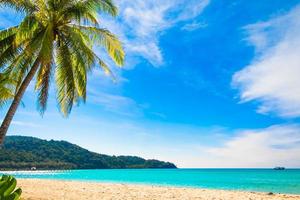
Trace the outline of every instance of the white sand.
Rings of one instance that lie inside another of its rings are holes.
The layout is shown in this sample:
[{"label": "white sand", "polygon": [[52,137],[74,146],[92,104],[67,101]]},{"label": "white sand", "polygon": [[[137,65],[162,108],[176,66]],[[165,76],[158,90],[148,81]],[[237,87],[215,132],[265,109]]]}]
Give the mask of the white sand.
[{"label": "white sand", "polygon": [[27,200],[86,200],[84,199],[93,200],[171,200],[188,200],[192,199],[199,200],[287,200],[285,199],[292,200],[300,199],[300,195],[287,195],[279,194],[269,195],[265,193],[243,192],[235,191],[213,190],[203,189],[181,188],[171,187],[147,186],[126,184],[93,183],[84,182],[66,181],[41,180],[35,179],[18,179],[18,186],[23,189],[22,199]]}]

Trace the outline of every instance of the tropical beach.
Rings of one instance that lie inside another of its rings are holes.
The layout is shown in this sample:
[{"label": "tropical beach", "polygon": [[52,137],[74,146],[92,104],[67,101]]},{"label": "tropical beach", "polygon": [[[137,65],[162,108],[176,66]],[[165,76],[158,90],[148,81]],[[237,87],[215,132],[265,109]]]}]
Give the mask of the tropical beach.
[{"label": "tropical beach", "polygon": [[[300,185],[299,180],[300,174],[300,170],[288,169],[285,171],[278,171],[271,169],[104,169],[100,170],[73,170],[55,171],[51,170],[45,171],[13,171],[1,172],[15,176],[18,180],[18,187],[23,188],[25,199],[57,199],[62,196],[65,199],[75,199],[79,196],[83,199],[95,199],[99,198],[108,199],[190,199],[249,199],[300,199]],[[36,185],[40,187],[33,187]]]},{"label": "tropical beach", "polygon": [[296,200],[300,199],[300,195],[277,194],[273,194],[253,192],[230,191],[218,190],[198,189],[186,188],[153,186],[149,186],[126,184],[93,183],[70,181],[61,181],[47,180],[29,179],[31,180],[20,179],[18,185],[24,189],[24,194],[23,196],[24,200],[53,200],[62,199],[66,200],[91,199],[100,199],[107,200],[111,199],[118,200],[169,200],[193,200],[191,199],[200,200],[230,200],[234,199],[243,200]]},{"label": "tropical beach", "polygon": [[172,200],[300,200],[300,0],[269,0],[259,1],[237,0],[66,0],[0,0],[0,200]]},{"label": "tropical beach", "polygon": [[[65,141],[49,141],[31,137],[17,136],[8,136],[0,155],[0,167],[6,171],[0,171],[0,173],[17,178],[17,187],[22,188],[24,199],[57,199],[61,196],[65,199],[75,199],[79,196],[83,199],[97,199],[97,197],[107,199],[201,199],[228,199],[232,198],[251,199],[298,199],[300,194],[300,170],[283,168],[265,169],[210,168],[204,169],[178,168],[172,163],[156,160],[147,160],[142,158],[130,156],[112,156],[97,154]],[[24,152],[24,144],[29,145]],[[48,154],[47,158],[42,156]],[[57,170],[48,170],[54,168]]]}]

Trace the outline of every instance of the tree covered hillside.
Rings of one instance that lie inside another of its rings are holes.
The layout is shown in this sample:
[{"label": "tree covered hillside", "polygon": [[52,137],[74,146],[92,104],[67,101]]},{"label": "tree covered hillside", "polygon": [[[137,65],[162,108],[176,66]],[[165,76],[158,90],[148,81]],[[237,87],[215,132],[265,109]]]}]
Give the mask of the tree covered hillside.
[{"label": "tree covered hillside", "polygon": [[16,136],[7,136],[4,145],[0,151],[0,169],[5,170],[12,170],[19,169],[17,170],[29,169],[34,166],[38,169],[103,169],[126,168],[176,168],[176,166],[172,163],[155,160],[146,160],[142,158],[134,156],[111,156],[95,153],[65,141],[44,140],[32,137]]}]

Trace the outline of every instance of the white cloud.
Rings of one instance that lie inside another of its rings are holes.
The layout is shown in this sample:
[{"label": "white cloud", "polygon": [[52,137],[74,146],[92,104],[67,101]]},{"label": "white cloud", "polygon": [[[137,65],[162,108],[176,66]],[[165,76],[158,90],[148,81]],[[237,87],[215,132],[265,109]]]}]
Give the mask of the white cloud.
[{"label": "white cloud", "polygon": [[201,14],[203,10],[210,2],[210,0],[188,0],[190,1],[184,0],[177,0],[173,1],[169,0],[169,2],[172,2],[173,6],[173,12],[174,10],[177,14],[176,18],[175,19],[176,22],[181,21],[189,20],[194,18]]},{"label": "white cloud", "polygon": [[26,121],[19,121],[15,120],[11,122],[11,124],[16,126],[27,127],[36,128],[41,127],[41,125],[34,123]]},{"label": "white cloud", "polygon": [[[138,0],[124,0],[120,1],[116,1],[120,11],[118,23],[117,21],[106,19],[101,22],[106,27],[107,27],[119,36],[125,45],[126,52],[129,57],[141,57],[149,61],[153,66],[158,66],[163,64],[163,54],[159,44],[159,38],[164,31],[176,24],[176,23],[193,19],[199,15],[205,7],[209,4],[209,0],[195,0],[191,1],[183,0],[166,0],[162,1],[154,0],[146,0],[142,1]],[[133,64],[130,63],[126,65]]]},{"label": "white cloud", "polygon": [[89,90],[89,96],[88,101],[96,106],[98,105],[102,106],[105,110],[119,115],[128,116],[140,116],[142,115],[143,107],[142,105],[138,105],[134,100],[128,97],[122,96],[120,95],[107,93],[99,91],[93,91]]},{"label": "white cloud", "polygon": [[205,156],[198,161],[207,166],[236,167],[265,167],[267,168],[277,166],[296,167],[300,167],[300,127],[296,125],[283,125],[281,126],[273,126],[265,129],[255,130],[250,130],[238,131],[234,137],[225,142],[222,146],[218,147],[208,148],[204,150]]},{"label": "white cloud", "polygon": [[183,26],[181,29],[187,31],[192,31],[196,30],[200,28],[204,28],[208,25],[206,23],[200,22],[191,22],[193,23],[189,23]]},{"label": "white cloud", "polygon": [[240,89],[240,96],[242,101],[248,101],[257,100],[262,103],[257,112],[264,113],[274,112],[283,117],[296,117],[300,116],[300,81],[299,77],[300,71],[300,7],[296,7],[287,14],[267,21],[247,26],[246,29],[249,34],[248,41],[255,46],[257,55],[250,65],[238,72],[233,77],[233,85]]},{"label": "white cloud", "polygon": [[[154,66],[158,66],[163,64],[162,50],[159,46],[159,38],[163,31],[182,21],[187,21],[198,16],[208,4],[209,0],[199,0],[187,3],[187,0],[168,0],[164,1],[152,0],[147,0],[143,1],[137,0],[123,0],[121,1],[116,1],[120,12],[117,20],[109,18],[106,16],[101,16],[100,21],[104,27],[106,27],[118,36],[124,44],[126,55],[126,68],[132,68],[138,62],[141,57],[147,60]],[[96,70],[89,83],[89,89],[88,102],[89,102],[103,106],[108,111],[127,116],[137,116],[142,115],[144,106],[127,97],[120,95],[119,96],[122,82],[127,81],[122,78],[121,71],[115,68],[112,69],[118,80],[117,84],[112,84],[111,80],[103,76],[103,73]],[[98,55],[104,59],[111,67],[113,64],[102,49],[95,49]],[[99,75],[104,78],[100,83],[99,79]]]},{"label": "white cloud", "polygon": [[87,88],[87,104],[91,105],[97,108],[101,108],[106,111],[112,113],[119,115],[123,117],[134,117],[138,116],[138,117],[142,116],[145,106],[136,102],[135,100],[129,97],[123,95],[122,88],[123,84],[129,81],[121,76],[119,73],[122,73],[119,71],[115,71],[114,75],[116,75],[117,80],[113,81],[111,77],[109,77],[102,71],[98,69],[93,72],[90,77]]}]

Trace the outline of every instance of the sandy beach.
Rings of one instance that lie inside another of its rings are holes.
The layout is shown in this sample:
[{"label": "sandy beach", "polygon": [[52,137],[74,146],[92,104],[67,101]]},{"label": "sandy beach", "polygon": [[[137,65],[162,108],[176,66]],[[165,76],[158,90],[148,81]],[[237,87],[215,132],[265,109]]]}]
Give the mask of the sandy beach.
[{"label": "sandy beach", "polygon": [[246,192],[235,191],[213,190],[203,189],[181,188],[171,187],[149,186],[140,185],[122,184],[96,183],[69,181],[57,181],[49,180],[27,179],[18,179],[18,186],[23,189],[22,199],[27,200],[81,200],[85,199],[94,200],[158,200],[166,200],[170,199],[175,200],[187,200],[191,199],[202,200],[231,200],[235,199],[238,200],[286,200],[284,199],[293,200],[300,199],[300,195],[274,194],[271,195],[266,193]]}]

